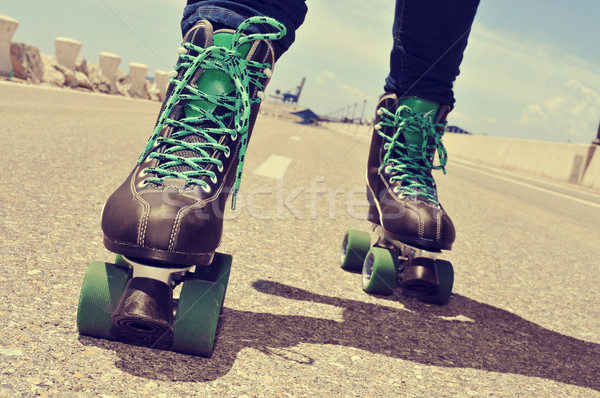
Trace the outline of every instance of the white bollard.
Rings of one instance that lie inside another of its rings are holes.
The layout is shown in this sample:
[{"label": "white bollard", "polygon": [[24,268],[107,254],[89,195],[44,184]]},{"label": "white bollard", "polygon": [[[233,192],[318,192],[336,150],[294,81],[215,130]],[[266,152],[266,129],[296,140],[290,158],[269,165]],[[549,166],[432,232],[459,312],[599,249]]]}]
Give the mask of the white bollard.
[{"label": "white bollard", "polygon": [[55,40],[55,45],[56,57],[58,64],[62,65],[74,72],[75,68],[76,59],[81,48],[82,44],[78,41],[72,39],[61,37],[57,37]]},{"label": "white bollard", "polygon": [[18,26],[19,22],[16,20],[7,16],[0,15],[0,75],[4,75],[9,76],[12,70],[12,66],[10,54],[11,39],[15,32]]},{"label": "white bollard", "polygon": [[106,52],[101,52],[99,55],[99,62],[102,74],[109,80],[111,88],[111,94],[117,93],[116,78],[116,72],[119,65],[121,61],[121,57],[115,54]]},{"label": "white bollard", "polygon": [[130,63],[129,66],[130,74],[132,81],[131,93],[133,97],[146,98],[146,87],[145,89],[146,81],[146,76],[149,69],[147,65],[139,63]]},{"label": "white bollard", "polygon": [[163,101],[165,100],[166,94],[168,88],[169,82],[169,72],[164,71],[160,70],[156,70],[155,72],[155,76],[154,81],[156,88],[159,90],[161,98],[160,100]]}]

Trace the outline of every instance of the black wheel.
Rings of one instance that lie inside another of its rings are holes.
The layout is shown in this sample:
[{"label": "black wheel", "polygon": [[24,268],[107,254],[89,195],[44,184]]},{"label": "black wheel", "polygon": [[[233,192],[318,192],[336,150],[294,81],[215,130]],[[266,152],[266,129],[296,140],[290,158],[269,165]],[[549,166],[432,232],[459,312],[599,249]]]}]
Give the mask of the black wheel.
[{"label": "black wheel", "polygon": [[366,232],[350,229],[352,230],[348,230],[343,240],[340,260],[342,269],[354,271],[360,271],[362,268],[364,260],[370,248],[370,235]]}]

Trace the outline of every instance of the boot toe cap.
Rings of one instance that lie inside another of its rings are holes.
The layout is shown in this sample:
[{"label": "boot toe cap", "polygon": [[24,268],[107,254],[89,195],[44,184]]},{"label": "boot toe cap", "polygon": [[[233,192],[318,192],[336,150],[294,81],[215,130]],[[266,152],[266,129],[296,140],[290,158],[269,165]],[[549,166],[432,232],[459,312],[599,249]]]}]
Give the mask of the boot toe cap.
[{"label": "boot toe cap", "polygon": [[178,189],[159,187],[138,191],[132,190],[124,183],[106,202],[102,216],[102,225],[108,249],[128,256],[148,258],[159,261],[186,261],[190,258],[211,257],[220,242],[222,226],[222,213],[209,211],[211,202],[205,203],[199,198]]},{"label": "boot toe cap", "polygon": [[381,223],[385,230],[394,238],[402,242],[427,249],[450,249],[455,237],[454,227],[451,220],[444,210],[439,207],[426,204],[420,202],[410,203],[404,203],[400,202],[393,206],[387,206],[382,209]]}]

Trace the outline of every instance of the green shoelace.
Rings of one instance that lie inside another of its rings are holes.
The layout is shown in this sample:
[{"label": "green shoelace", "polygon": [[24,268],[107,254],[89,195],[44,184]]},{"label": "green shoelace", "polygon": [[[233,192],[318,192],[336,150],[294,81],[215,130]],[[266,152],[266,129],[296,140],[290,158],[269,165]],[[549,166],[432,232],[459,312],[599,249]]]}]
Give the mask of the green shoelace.
[{"label": "green shoelace", "polygon": [[[380,118],[377,129],[379,134],[385,141],[384,147],[385,153],[379,171],[380,175],[386,167],[389,172],[397,173],[390,178],[390,184],[397,180],[402,182],[399,188],[405,196],[415,197],[422,196],[435,205],[439,205],[436,192],[435,183],[430,171],[442,169],[446,173],[445,167],[447,163],[447,152],[441,140],[446,123],[434,124],[428,119],[420,115],[407,106],[401,104],[394,114],[382,106],[378,111]],[[421,144],[413,144],[404,142],[400,138],[406,133],[421,134],[423,138]],[[394,135],[390,137],[383,132],[383,127],[391,127],[395,129]],[[440,164],[435,166],[432,162],[437,151]],[[435,128],[440,128],[442,132],[437,132]]]},{"label": "green shoelace", "polygon": [[[202,166],[212,164],[221,170],[224,162],[210,156],[209,151],[219,150],[229,157],[231,149],[218,143],[218,136],[229,135],[233,141],[241,139],[238,157],[238,163],[235,180],[232,189],[232,208],[235,208],[236,196],[239,189],[248,142],[249,123],[252,104],[260,102],[261,98],[250,98],[249,88],[251,84],[263,91],[264,87],[259,80],[270,77],[264,72],[272,67],[269,63],[261,63],[245,59],[240,53],[240,47],[247,43],[262,40],[278,40],[285,36],[286,30],[284,25],[271,18],[265,17],[251,17],[239,25],[232,38],[231,48],[216,46],[204,48],[185,42],[180,50],[180,61],[175,67],[175,72],[181,76],[181,70],[185,71],[179,81],[176,77],[171,77],[170,82],[175,86],[166,103],[155,128],[138,162],[142,163],[146,158],[160,159],[161,163],[156,167],[147,168],[143,172],[156,175],[148,178],[146,182],[162,185],[166,178],[178,178],[185,179],[187,185],[199,185],[205,190],[210,190],[209,185],[201,178],[208,177],[216,183],[216,173]],[[199,68],[206,70],[220,70],[230,77],[235,87],[235,91],[227,95],[208,95],[188,83]],[[197,116],[182,118],[178,120],[171,119],[170,115],[174,105],[183,101]],[[276,33],[242,35],[251,24],[267,24],[275,29]],[[201,100],[225,108],[227,111],[219,115],[205,110],[190,102]],[[160,132],[166,126],[173,126],[175,132],[169,137],[161,137]],[[175,153],[179,151],[194,151],[198,156],[190,157],[182,157]],[[202,139],[198,142],[189,142],[184,139],[194,134]],[[230,129],[226,123],[233,113],[234,127]],[[153,151],[160,145],[167,146],[161,153]],[[212,127],[194,127],[209,122]],[[185,171],[176,171],[177,166],[184,166]],[[198,52],[197,56],[188,55],[190,51]]]}]

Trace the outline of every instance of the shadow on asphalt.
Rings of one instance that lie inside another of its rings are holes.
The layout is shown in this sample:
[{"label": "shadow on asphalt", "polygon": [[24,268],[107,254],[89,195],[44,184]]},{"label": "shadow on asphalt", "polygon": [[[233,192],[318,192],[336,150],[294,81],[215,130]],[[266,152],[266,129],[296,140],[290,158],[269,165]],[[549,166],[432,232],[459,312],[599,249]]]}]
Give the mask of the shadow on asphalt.
[{"label": "shadow on asphalt", "polygon": [[[401,302],[410,311],[357,301],[325,296],[270,281],[258,280],[252,285],[257,291],[289,299],[326,304],[343,308],[343,322],[300,316],[288,316],[240,311],[224,308],[213,356],[208,359],[130,346],[118,343],[86,338],[81,342],[114,350],[120,358],[116,363],[117,367],[133,375],[151,379],[197,382],[215,380],[227,374],[234,364],[237,355],[243,348],[254,348],[268,355],[277,355],[305,367],[314,363],[309,354],[302,354],[294,347],[300,343],[317,344],[329,344],[353,347],[373,353],[434,366],[469,368],[541,378],[593,389],[600,391],[600,345],[580,340],[551,331],[506,311],[455,294],[447,306],[435,306],[424,304],[397,293],[387,299]],[[460,315],[473,321],[447,320]]]}]

